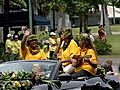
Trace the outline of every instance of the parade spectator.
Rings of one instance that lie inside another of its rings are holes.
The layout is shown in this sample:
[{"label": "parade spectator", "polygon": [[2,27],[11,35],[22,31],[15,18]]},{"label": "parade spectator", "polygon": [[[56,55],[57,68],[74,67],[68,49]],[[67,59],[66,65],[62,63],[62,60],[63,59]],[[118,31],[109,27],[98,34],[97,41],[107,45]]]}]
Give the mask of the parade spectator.
[{"label": "parade spectator", "polygon": [[99,25],[98,36],[99,39],[104,42],[105,41],[106,41],[105,31],[103,27],[103,25]]},{"label": "parade spectator", "polygon": [[12,60],[11,57],[13,49],[12,36],[12,34],[8,34],[7,37],[7,39],[5,43],[5,56],[2,57],[4,57],[4,61],[11,61]]},{"label": "parade spectator", "polygon": [[112,63],[112,61],[110,60],[108,60],[104,63],[102,63],[101,68],[102,66],[105,70],[106,75],[107,73],[111,74],[109,73],[113,74]]},{"label": "parade spectator", "polygon": [[49,44],[51,48],[50,54],[50,58],[53,59],[55,53],[57,42],[56,41],[56,37],[54,36],[56,36],[55,32],[50,32]]},{"label": "parade spectator", "polygon": [[[21,42],[21,54],[23,55],[21,55],[24,60],[42,60],[47,59],[47,58],[43,50],[41,49],[40,48],[38,44],[38,41],[36,35],[30,35],[30,29],[27,29],[25,32],[25,33]],[[27,44],[26,42],[27,39]]]},{"label": "parade spectator", "polygon": [[45,53],[47,57],[47,59],[50,59],[50,54],[51,48],[49,44],[49,41],[47,40],[45,40],[43,48],[43,50]]},{"label": "parade spectator", "polygon": [[19,58],[19,54],[21,45],[21,41],[17,39],[19,38],[18,35],[14,35],[12,43],[13,43],[13,52],[12,53],[14,54],[15,60],[18,60]]},{"label": "parade spectator", "polygon": [[73,66],[75,67],[74,71],[73,78],[77,78],[83,76],[92,76],[96,75],[96,70],[98,62],[96,54],[93,48],[93,46],[89,37],[88,36],[87,34],[86,36],[84,36],[81,38],[80,45],[76,53],[76,56],[73,56],[73,57],[72,61],[71,59],[72,65]]},{"label": "parade spectator", "polygon": [[5,42],[5,47],[6,51],[4,52],[8,53],[12,53],[12,51],[13,45],[11,39],[12,41],[12,36],[13,35],[9,34],[7,36],[6,44]]}]

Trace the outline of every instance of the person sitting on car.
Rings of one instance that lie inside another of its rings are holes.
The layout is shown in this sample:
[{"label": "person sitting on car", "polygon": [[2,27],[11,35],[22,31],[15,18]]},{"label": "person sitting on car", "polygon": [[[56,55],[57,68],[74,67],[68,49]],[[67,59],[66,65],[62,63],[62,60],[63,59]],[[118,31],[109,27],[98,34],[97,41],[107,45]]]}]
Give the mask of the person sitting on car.
[{"label": "person sitting on car", "polygon": [[[42,60],[47,59],[47,58],[43,50],[41,49],[40,48],[38,44],[38,41],[36,35],[30,35],[30,31],[28,28],[25,32],[25,33],[21,42],[21,52],[22,56],[21,54],[22,58],[22,59],[27,60]],[[27,39],[27,44],[26,42]]]},{"label": "person sitting on car", "polygon": [[71,61],[72,62],[72,66],[76,67],[75,68],[74,71],[73,78],[76,78],[86,76],[92,76],[96,75],[96,72],[97,68],[96,70],[98,62],[96,54],[93,48],[93,46],[89,37],[87,36],[89,35],[86,35],[82,37],[80,43],[80,45],[77,51],[75,57],[74,55]]},{"label": "person sitting on car", "polygon": [[66,68],[65,70],[66,66],[68,66],[70,64],[69,59],[73,57],[75,54],[77,50],[78,46],[78,44],[74,41],[72,33],[72,30],[68,28],[66,28],[63,32],[61,36],[62,36],[61,39],[62,40],[60,46],[60,50],[58,52],[60,53],[61,50],[61,54],[60,57],[61,55],[60,62],[61,60],[63,67],[63,69],[66,73]]}]

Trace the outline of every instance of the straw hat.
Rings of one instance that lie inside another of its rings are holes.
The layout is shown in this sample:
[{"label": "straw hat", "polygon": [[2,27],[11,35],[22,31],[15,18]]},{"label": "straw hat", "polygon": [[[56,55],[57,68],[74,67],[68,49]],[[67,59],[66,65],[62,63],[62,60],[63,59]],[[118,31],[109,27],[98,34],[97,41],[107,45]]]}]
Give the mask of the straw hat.
[{"label": "straw hat", "polygon": [[33,34],[29,36],[28,37],[28,41],[35,40],[37,40],[37,36]]}]

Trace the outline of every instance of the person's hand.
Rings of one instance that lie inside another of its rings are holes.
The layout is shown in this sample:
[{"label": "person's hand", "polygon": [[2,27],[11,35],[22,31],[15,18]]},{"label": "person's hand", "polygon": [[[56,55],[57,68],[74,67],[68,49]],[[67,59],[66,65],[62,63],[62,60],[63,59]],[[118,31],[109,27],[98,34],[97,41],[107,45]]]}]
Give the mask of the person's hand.
[{"label": "person's hand", "polygon": [[25,32],[25,36],[29,36],[30,34],[30,30],[28,28]]},{"label": "person's hand", "polygon": [[88,58],[84,58],[85,61],[89,61],[89,59]]}]

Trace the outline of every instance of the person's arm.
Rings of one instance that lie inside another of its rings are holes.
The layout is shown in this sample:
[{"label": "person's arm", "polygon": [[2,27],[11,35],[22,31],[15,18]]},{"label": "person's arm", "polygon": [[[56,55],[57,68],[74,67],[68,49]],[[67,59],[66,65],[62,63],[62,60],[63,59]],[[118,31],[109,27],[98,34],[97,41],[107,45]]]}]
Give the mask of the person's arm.
[{"label": "person's arm", "polygon": [[88,54],[92,56],[91,58],[85,58],[84,60],[90,64],[93,68],[97,68],[97,61],[98,63],[97,58],[95,54],[94,50],[90,50],[89,52],[88,50]]},{"label": "person's arm", "polygon": [[30,31],[28,30],[26,30],[21,42],[21,47],[20,52],[22,59],[25,59],[26,53],[27,53],[26,42],[28,35],[29,37]]},{"label": "person's arm", "polygon": [[27,38],[30,34],[30,30],[26,30],[25,33],[25,34],[22,39],[21,44],[21,48],[23,51],[26,47],[26,42]]},{"label": "person's arm", "polygon": [[87,57],[86,59],[83,60],[87,61],[93,68],[97,68],[97,64],[92,63]]}]

